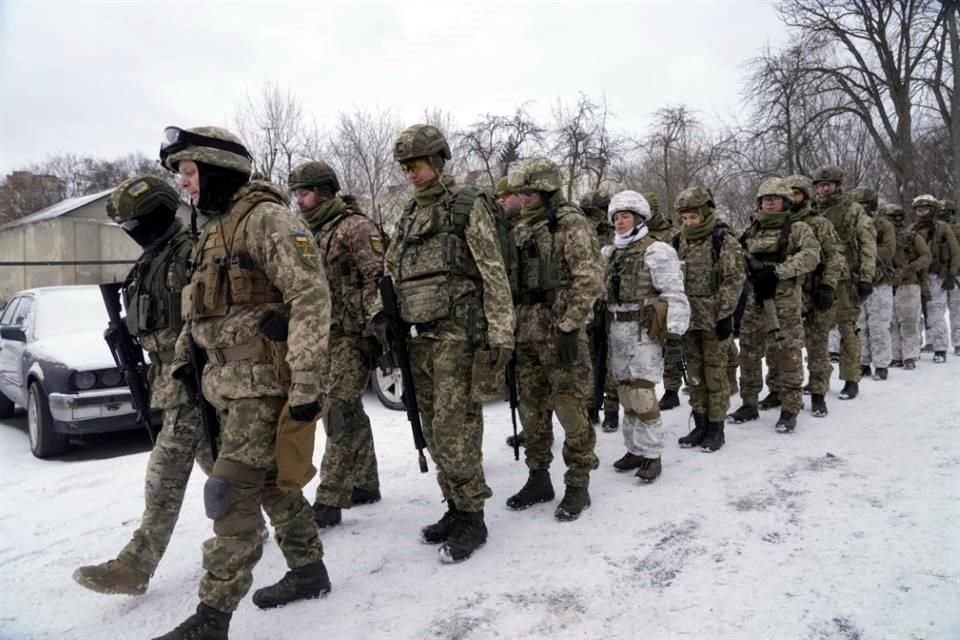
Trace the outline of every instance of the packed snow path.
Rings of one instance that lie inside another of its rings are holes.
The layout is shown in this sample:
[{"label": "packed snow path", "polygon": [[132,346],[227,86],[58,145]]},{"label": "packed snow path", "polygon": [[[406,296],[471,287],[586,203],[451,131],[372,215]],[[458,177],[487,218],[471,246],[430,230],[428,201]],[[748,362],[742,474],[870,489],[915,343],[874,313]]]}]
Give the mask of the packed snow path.
[{"label": "packed snow path", "polygon": [[[664,414],[668,435],[663,476],[653,485],[640,486],[632,474],[617,474],[609,465],[623,453],[621,434],[597,433],[601,465],[591,479],[592,506],[577,523],[558,523],[552,515],[556,502],[517,512],[508,511],[503,502],[524,483],[526,468],[503,443],[511,422],[505,402],[486,405],[485,469],[495,497],[487,504],[488,544],[462,565],[440,565],[436,548],[418,542],[419,527],[437,520],[444,511],[433,474],[419,474],[405,414],[383,409],[371,395],[365,401],[375,429],[384,501],[344,512],[343,525],[321,532],[334,591],[326,599],[295,603],[279,610],[259,611],[247,597],[232,620],[232,639],[304,640],[318,638],[512,638],[956,639],[960,633],[960,357],[935,366],[927,354],[915,373],[892,368],[888,382],[862,381],[860,398],[846,403],[835,398],[841,384],[834,378],[827,420],[802,415],[795,435],[775,434],[776,412],[763,412],[759,421],[727,427],[727,446],[713,454],[678,449],[675,439],[687,431],[688,406]],[[0,639],[146,639],[170,630],[194,610],[201,571],[200,543],[212,533],[202,507],[203,473],[195,469],[178,529],[145,597],[95,595],[77,586],[70,577],[75,567],[114,558],[140,520],[146,439],[136,434],[110,436],[58,460],[40,461],[30,455],[23,417],[0,424]],[[255,572],[255,588],[276,581],[287,569],[277,546],[270,541]],[[560,498],[563,467],[557,442],[552,477]],[[315,457],[318,467],[324,442],[320,436]],[[305,491],[312,499],[316,480]]]}]

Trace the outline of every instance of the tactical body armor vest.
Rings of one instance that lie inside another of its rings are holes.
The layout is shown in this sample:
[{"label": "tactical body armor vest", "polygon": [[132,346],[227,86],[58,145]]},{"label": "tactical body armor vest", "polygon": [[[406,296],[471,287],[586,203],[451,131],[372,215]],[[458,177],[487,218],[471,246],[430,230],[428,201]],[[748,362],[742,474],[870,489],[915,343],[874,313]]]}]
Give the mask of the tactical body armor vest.
[{"label": "tactical body armor vest", "polygon": [[916,232],[903,226],[896,227],[897,239],[894,260],[897,276],[895,283],[898,285],[919,284],[919,278],[923,275],[904,271],[907,266],[919,257],[915,244],[917,235]]},{"label": "tactical body armor vest", "polygon": [[[340,250],[335,243],[343,224],[349,219],[362,219],[365,223],[370,221],[350,203],[342,213],[314,230],[317,243],[320,249],[332,301],[336,301],[331,308],[331,332],[361,335],[366,325],[363,309],[363,298],[364,284],[363,277],[354,255],[349,250]],[[376,228],[370,223],[371,230]]]},{"label": "tactical body armor vest", "polygon": [[932,261],[928,269],[928,273],[943,277],[949,272],[951,261],[950,245],[946,235],[949,229],[949,225],[942,221],[933,219],[930,227],[917,227],[916,231],[922,234],[927,243],[931,253]]},{"label": "tactical body armor vest", "polygon": [[225,214],[207,224],[195,249],[194,270],[190,286],[184,290],[184,317],[188,320],[226,316],[232,305],[253,305],[283,302],[283,296],[254,262],[246,246],[246,227],[250,214],[257,205],[268,202],[285,206],[280,198],[266,189],[256,189],[244,196]]},{"label": "tactical body armor vest", "polygon": [[838,196],[839,201],[831,204],[818,213],[824,217],[833,224],[844,248],[844,255],[847,268],[846,273],[849,278],[857,277],[860,272],[860,245],[857,235],[857,215],[856,210],[860,205],[846,201],[842,196]]},{"label": "tactical body armor vest", "polygon": [[129,332],[136,337],[166,329],[179,332],[183,324],[181,309],[181,291],[187,282],[187,265],[191,248],[189,232],[181,227],[157,252],[145,253],[138,261],[125,280],[123,287],[123,297],[126,314],[125,321]]},{"label": "tactical body armor vest", "polygon": [[765,232],[758,222],[754,222],[741,237],[741,244],[748,253],[757,260],[766,264],[780,264],[786,261],[787,255],[787,250],[791,233],[792,221],[788,216],[776,236]]},{"label": "tactical body armor vest", "polygon": [[657,240],[649,235],[623,249],[617,249],[612,253],[606,273],[606,284],[608,303],[613,304],[638,304],[643,305],[647,300],[658,297],[659,293],[654,287],[651,274],[643,259],[647,249]]},{"label": "tactical body armor vest", "polygon": [[563,216],[574,214],[571,210],[564,211],[561,207],[548,210],[546,219],[527,227],[528,235],[516,240],[520,243],[517,249],[517,293],[515,302],[520,305],[526,305],[543,303],[552,305],[556,298],[557,292],[572,287],[573,279],[569,267],[561,255],[555,243],[555,236],[559,227],[559,221]]}]

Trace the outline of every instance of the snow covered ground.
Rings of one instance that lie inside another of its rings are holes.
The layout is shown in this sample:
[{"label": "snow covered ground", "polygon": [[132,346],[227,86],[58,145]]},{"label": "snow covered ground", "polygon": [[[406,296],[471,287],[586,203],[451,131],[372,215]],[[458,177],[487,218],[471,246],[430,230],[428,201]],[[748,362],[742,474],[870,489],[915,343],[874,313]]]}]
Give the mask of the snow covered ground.
[{"label": "snow covered ground", "polygon": [[[466,564],[441,566],[435,548],[418,542],[418,529],[444,513],[433,474],[419,474],[405,414],[384,410],[371,395],[365,401],[375,426],[384,501],[345,512],[343,525],[322,534],[334,590],[327,598],[263,612],[246,600],[233,618],[231,638],[285,640],[360,638],[520,638],[957,639],[960,631],[960,357],[934,366],[927,355],[914,373],[894,369],[888,382],[863,381],[859,400],[837,401],[838,380],[828,401],[831,415],[822,421],[803,414],[795,435],[774,433],[775,412],[764,412],[760,421],[727,428],[727,446],[713,455],[678,448],[675,441],[688,427],[684,408],[665,413],[668,435],[664,474],[655,485],[639,486],[632,474],[618,475],[609,465],[622,454],[621,434],[597,433],[601,467],[592,478],[593,507],[576,523],[559,523],[551,516],[556,502],[518,513],[507,510],[503,501],[523,484],[527,472],[503,443],[510,424],[506,403],[487,404],[486,473],[495,495],[486,508],[490,542]],[[201,504],[202,472],[194,473],[180,524],[147,594],[138,598],[96,595],[75,585],[70,576],[76,566],[114,558],[140,520],[146,445],[140,435],[114,435],[56,461],[37,461],[29,452],[23,417],[0,424],[0,639],[147,639],[171,629],[194,610],[201,569],[200,544],[211,532]],[[255,573],[255,587],[275,581],[286,569],[279,549],[271,540]],[[557,443],[552,478],[560,490],[562,469]],[[315,480],[306,490],[312,500]]]}]

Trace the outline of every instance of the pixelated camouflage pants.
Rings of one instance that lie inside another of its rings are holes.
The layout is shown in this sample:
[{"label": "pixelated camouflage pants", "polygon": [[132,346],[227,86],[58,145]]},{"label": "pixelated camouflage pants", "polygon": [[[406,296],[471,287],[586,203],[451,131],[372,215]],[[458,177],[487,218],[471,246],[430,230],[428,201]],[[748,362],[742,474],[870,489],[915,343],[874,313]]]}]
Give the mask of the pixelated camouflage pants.
[{"label": "pixelated camouflage pants", "polygon": [[948,347],[948,330],[945,316],[947,305],[947,293],[942,287],[942,280],[938,275],[928,274],[928,286],[930,294],[930,298],[926,306],[928,327],[926,331],[927,342],[933,345],[934,351],[946,351]]},{"label": "pixelated camouflage pants", "polygon": [[[804,344],[804,334],[800,309],[791,305],[777,304],[777,311],[782,340],[777,346],[774,364],[778,370],[779,392],[783,410],[798,414],[802,406],[802,385],[803,381],[802,352]],[[744,404],[754,407],[758,406],[760,392],[763,386],[762,362],[767,350],[768,334],[762,307],[751,300],[747,305],[741,325],[740,352],[740,394]]]},{"label": "pixelated camouflage pants", "polygon": [[950,330],[951,342],[954,348],[960,347],[960,286],[955,286],[954,289],[947,292],[947,299],[950,321]]},{"label": "pixelated camouflage pants", "polygon": [[861,354],[860,340],[858,334],[857,322],[859,318],[861,303],[855,285],[852,281],[840,281],[837,286],[836,309],[835,318],[840,337],[840,347],[839,378],[844,381],[859,382],[861,378],[860,360]]},{"label": "pixelated camouflage pants", "polygon": [[712,331],[689,330],[683,337],[683,351],[687,364],[687,377],[690,390],[690,405],[694,412],[707,415],[709,421],[721,422],[725,420],[729,407],[729,384],[727,372],[727,362],[730,338],[720,341]]},{"label": "pixelated camouflage pants", "polygon": [[323,551],[310,504],[299,491],[283,491],[278,487],[275,449],[278,418],[285,403],[284,397],[269,397],[234,399],[210,396],[209,401],[217,407],[221,425],[221,449],[204,494],[215,485],[226,486],[221,515],[213,521],[214,536],[203,543],[203,566],[205,570],[199,589],[200,598],[206,605],[225,612],[234,611],[252,585],[254,567],[262,556],[262,546],[259,531],[263,526],[261,507],[267,514],[276,531],[276,539],[290,569],[314,563],[322,559]]},{"label": "pixelated camouflage pants", "polygon": [[674,352],[667,351],[664,361],[663,382],[664,386],[667,391],[679,391],[683,382],[682,362],[680,358],[674,356]]},{"label": "pixelated camouflage pants", "polygon": [[[828,343],[831,327],[834,323],[834,315],[832,309],[825,312],[811,311],[803,316],[803,322],[810,390],[812,394],[824,395],[828,392],[833,368],[830,362],[828,348]],[[777,363],[776,345],[769,340],[767,344],[766,361],[768,367],[766,381],[768,388],[779,393],[779,371]]]},{"label": "pixelated camouflage pants", "polygon": [[431,456],[437,468],[437,480],[444,498],[461,511],[474,512],[481,511],[492,493],[485,480],[482,455],[483,421],[481,404],[471,400],[471,376],[474,351],[466,341],[443,339],[421,336],[408,340],[408,346],[416,393],[425,439]]},{"label": "pixelated camouflage pants", "polygon": [[524,428],[526,464],[530,470],[548,469],[553,459],[551,448],[553,441],[552,415],[554,411],[565,432],[562,455],[567,468],[564,481],[567,486],[588,486],[590,472],[598,466],[599,462],[595,452],[596,434],[588,418],[587,411],[592,393],[592,370],[585,333],[580,331],[578,360],[571,368],[558,367],[555,343],[551,341],[519,343],[517,347],[517,374],[520,418]]},{"label": "pixelated camouflage pants", "polygon": [[191,405],[179,405],[163,410],[163,425],[148,459],[145,481],[145,506],[140,525],[119,555],[121,561],[149,575],[154,573],[168,545],[179,516],[185,492],[195,459],[207,475],[211,473],[213,465],[209,444],[202,432],[196,408]]},{"label": "pixelated camouflage pants", "polygon": [[328,396],[328,415],[324,423],[326,442],[315,499],[317,503],[346,509],[352,506],[351,493],[354,488],[374,490],[379,488],[378,468],[370,421],[364,410],[362,396],[369,380],[370,364],[362,351],[363,341],[360,337],[340,335],[330,337],[329,359],[333,366],[327,382]]},{"label": "pixelated camouflage pants", "polygon": [[899,285],[894,295],[893,317],[891,325],[891,353],[892,359],[902,361],[910,358],[915,361],[919,359],[922,340],[920,330],[921,308],[921,288],[919,284]]},{"label": "pixelated camouflage pants", "polygon": [[872,293],[864,302],[858,322],[859,335],[861,343],[861,365],[873,365],[879,368],[887,368],[892,358],[891,334],[890,330],[893,314],[893,289],[891,285],[876,285]]}]

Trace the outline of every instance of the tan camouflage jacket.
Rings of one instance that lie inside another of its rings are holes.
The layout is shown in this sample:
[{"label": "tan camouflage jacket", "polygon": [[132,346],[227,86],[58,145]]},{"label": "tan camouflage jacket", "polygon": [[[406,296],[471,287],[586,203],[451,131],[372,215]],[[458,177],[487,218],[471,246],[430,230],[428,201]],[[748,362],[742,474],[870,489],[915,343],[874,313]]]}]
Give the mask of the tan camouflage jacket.
[{"label": "tan camouflage jacket", "polygon": [[[203,376],[204,393],[209,397],[233,399],[289,395],[290,405],[308,404],[320,396],[321,373],[326,368],[330,315],[330,298],[323,267],[319,260],[315,241],[303,221],[285,206],[286,198],[274,185],[256,180],[238,190],[229,212],[208,221],[194,252],[194,266],[201,263],[205,251],[214,250],[220,236],[211,234],[212,226],[228,224],[228,219],[244,206],[267,195],[278,202],[259,202],[248,215],[243,236],[244,248],[252,260],[251,268],[261,272],[282,297],[282,301],[263,304],[232,304],[222,317],[206,317],[187,321],[177,343],[176,362],[187,362],[187,336],[191,335],[199,347],[205,350],[221,350],[261,343],[277,349],[271,362],[244,360],[223,363],[207,362]],[[288,315],[288,338],[286,343],[270,343],[260,334],[259,323],[270,311]],[[191,279],[191,285],[199,281],[196,269]],[[185,318],[188,312],[185,300]],[[235,254],[241,249],[233,247]]]},{"label": "tan camouflage jacket", "polygon": [[[523,209],[514,230],[514,240],[519,252],[530,251],[531,242],[537,245],[541,255],[551,255],[551,262],[570,279],[569,286],[557,289],[555,299],[550,303],[517,304],[517,342],[540,342],[551,340],[557,331],[568,332],[584,329],[595,301],[604,294],[603,267],[595,228],[578,207],[562,200],[558,194],[551,203],[534,209]],[[549,230],[550,219],[548,206],[556,215],[556,230]],[[518,282],[518,301],[526,292],[525,283]]]},{"label": "tan camouflage jacket", "polygon": [[799,211],[792,214],[791,219],[804,222],[813,230],[816,239],[820,245],[820,256],[819,263],[814,271],[806,275],[802,284],[804,306],[807,312],[814,311],[813,301],[816,288],[821,284],[828,286],[835,290],[839,281],[849,279],[847,264],[844,256],[842,243],[831,222],[817,213],[808,205]]},{"label": "tan camouflage jacket", "polygon": [[956,275],[960,269],[960,245],[949,224],[939,220],[931,219],[928,224],[923,224],[919,221],[913,225],[913,230],[925,240],[930,251],[932,259],[927,272],[942,277],[948,274]]},{"label": "tan camouflage jacket", "polygon": [[932,258],[930,250],[922,235],[902,224],[898,225],[892,223],[896,231],[897,237],[895,247],[894,263],[897,273],[897,279],[894,286],[926,284],[925,273],[931,262]]},{"label": "tan camouflage jacket", "polygon": [[[792,223],[786,248],[784,261],[773,267],[779,281],[777,287],[776,302],[778,306],[784,303],[794,305],[802,314],[802,277],[815,270],[820,260],[820,246],[811,228],[804,222],[797,221]],[[781,232],[781,226],[769,227],[756,223],[748,232],[744,243],[744,249],[751,254],[773,253],[777,251]]]},{"label": "tan camouflage jacket", "polygon": [[874,284],[883,285],[895,285],[897,280],[896,267],[894,263],[896,252],[897,235],[893,224],[883,216],[875,216],[872,218],[876,231],[877,255],[876,265],[877,265]]},{"label": "tan camouflage jacket", "polygon": [[843,194],[835,194],[826,200],[817,202],[817,212],[832,223],[842,243],[847,264],[847,276],[854,282],[873,282],[875,278],[877,257],[876,230],[870,218],[859,203],[849,201]]},{"label": "tan camouflage jacket", "polygon": [[662,215],[658,213],[653,215],[646,224],[649,231],[650,236],[659,241],[664,242],[673,246],[674,240],[680,233],[680,229],[674,225]]},{"label": "tan camouflage jacket", "polygon": [[691,311],[690,315],[689,330],[714,331],[718,320],[732,316],[735,310],[745,281],[743,250],[731,231],[725,231],[718,256],[714,256],[714,241],[712,233],[696,240],[685,238],[681,230],[678,255],[683,263],[683,284]]}]

